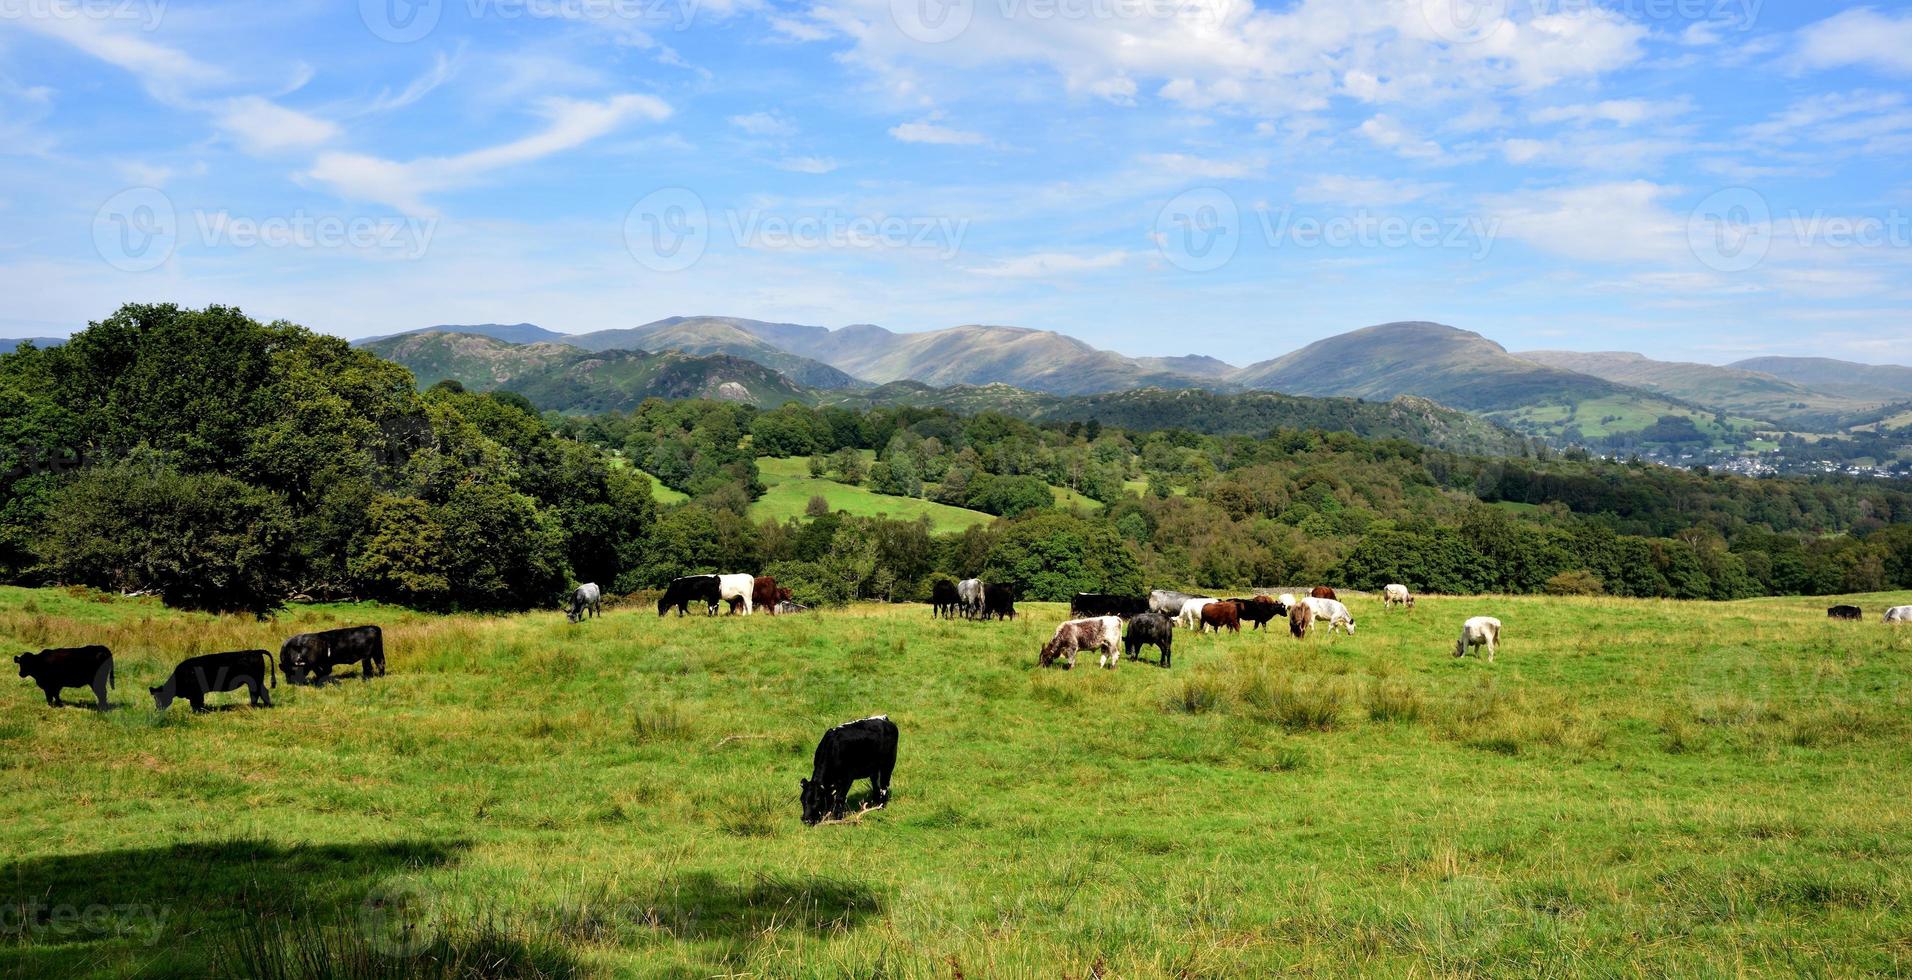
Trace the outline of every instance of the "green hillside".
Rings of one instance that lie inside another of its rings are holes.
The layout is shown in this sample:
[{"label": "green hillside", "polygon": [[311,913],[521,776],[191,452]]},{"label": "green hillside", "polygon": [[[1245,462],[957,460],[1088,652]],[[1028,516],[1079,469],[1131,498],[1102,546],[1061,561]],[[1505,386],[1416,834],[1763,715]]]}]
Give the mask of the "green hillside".
[{"label": "green hillside", "polygon": [[[843,511],[858,517],[886,516],[894,519],[914,521],[925,516],[930,519],[932,533],[951,533],[994,521],[992,515],[924,500],[878,494],[866,488],[809,476],[807,458],[763,458],[756,462],[767,493],[750,506],[751,519],[780,521],[804,517],[812,496],[823,496],[832,511]],[[866,459],[874,460],[874,452],[865,452]]]},{"label": "green hillside", "polygon": [[1834,428],[1839,418],[1877,406],[1879,401],[1830,394],[1754,371],[1697,363],[1657,361],[1635,353],[1613,352],[1530,351],[1517,356],[1557,368],[1587,374],[1717,410],[1775,422],[1797,428]]},{"label": "green hillside", "polygon": [[725,354],[746,359],[776,370],[798,384],[823,389],[869,387],[866,383],[828,364],[784,351],[738,326],[739,321],[718,317],[673,317],[635,328],[605,330],[567,338],[568,343],[592,351],[621,350],[675,350],[691,354]]}]

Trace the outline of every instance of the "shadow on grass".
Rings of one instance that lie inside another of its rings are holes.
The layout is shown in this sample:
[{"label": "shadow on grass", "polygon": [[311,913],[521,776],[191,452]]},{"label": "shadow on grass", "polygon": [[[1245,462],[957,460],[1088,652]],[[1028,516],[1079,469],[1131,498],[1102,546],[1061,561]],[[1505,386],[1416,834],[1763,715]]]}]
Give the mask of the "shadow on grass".
[{"label": "shadow on grass", "polygon": [[[577,970],[562,954],[536,947],[489,923],[470,925],[431,920],[418,930],[415,913],[432,899],[410,875],[453,864],[467,843],[411,841],[332,845],[282,844],[255,838],[9,860],[0,866],[0,975],[234,975],[288,977],[568,975]],[[480,963],[494,964],[506,973],[487,973]]]},{"label": "shadow on grass", "polygon": [[787,931],[833,934],[856,930],[884,913],[883,896],[860,882],[817,876],[759,876],[742,881],[721,879],[706,872],[680,874],[661,883],[645,903],[642,916],[645,924],[677,941],[707,945],[702,954],[730,967],[742,963],[757,946],[776,942],[775,933]]}]

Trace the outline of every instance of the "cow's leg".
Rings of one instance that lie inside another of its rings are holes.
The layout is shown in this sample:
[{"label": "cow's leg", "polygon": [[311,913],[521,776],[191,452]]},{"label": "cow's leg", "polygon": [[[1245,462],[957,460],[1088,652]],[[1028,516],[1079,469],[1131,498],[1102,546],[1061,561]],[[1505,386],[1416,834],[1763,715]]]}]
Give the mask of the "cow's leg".
[{"label": "cow's leg", "polygon": [[263,680],[257,677],[248,679],[248,686],[250,697],[250,702],[253,707],[273,707],[270,695]]},{"label": "cow's leg", "polygon": [[48,707],[63,707],[64,703],[60,695],[58,687],[43,687],[43,691]]},{"label": "cow's leg", "polygon": [[196,714],[208,713],[208,710],[204,702],[204,692],[199,694],[186,696],[192,712]]},{"label": "cow's leg", "polygon": [[107,689],[108,685],[106,675],[104,670],[93,679],[91,686],[96,698],[96,710],[105,711],[109,706],[107,696]]}]

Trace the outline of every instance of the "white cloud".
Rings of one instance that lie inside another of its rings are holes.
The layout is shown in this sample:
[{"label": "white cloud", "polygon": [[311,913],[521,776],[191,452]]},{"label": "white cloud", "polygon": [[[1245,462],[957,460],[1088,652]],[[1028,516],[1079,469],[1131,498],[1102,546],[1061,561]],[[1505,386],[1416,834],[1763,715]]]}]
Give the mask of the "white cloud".
[{"label": "white cloud", "polygon": [[1670,102],[1658,102],[1642,99],[1605,100],[1597,103],[1555,106],[1538,109],[1530,116],[1534,122],[1543,124],[1565,122],[1587,125],[1603,122],[1625,127],[1683,112],[1688,107],[1684,99]]},{"label": "white cloud", "polygon": [[1376,145],[1409,159],[1428,161],[1437,160],[1444,156],[1444,150],[1437,142],[1423,138],[1411,132],[1393,117],[1384,114],[1372,117],[1359,126],[1358,131]]},{"label": "white cloud", "polygon": [[1128,250],[1115,250],[1096,254],[1084,255],[1056,252],[1039,253],[1003,259],[986,266],[974,267],[967,270],[978,275],[1000,278],[1038,278],[1062,276],[1121,267],[1130,259]]},{"label": "white cloud", "polygon": [[1896,17],[1884,15],[1868,6],[1844,11],[1802,29],[1799,33],[1798,61],[1804,67],[1811,69],[1862,67],[1893,76],[1912,75],[1912,12]]},{"label": "white cloud", "polygon": [[291,149],[309,148],[329,141],[340,132],[334,123],[281,106],[256,95],[230,99],[218,117],[218,125],[250,153],[261,154]]},{"label": "white cloud", "polygon": [[1630,263],[1635,262],[1691,265],[1695,262],[1687,245],[1687,221],[1663,206],[1672,190],[1647,181],[1628,181],[1487,197],[1482,203],[1491,216],[1499,220],[1501,234],[1546,252],[1576,260],[1606,263]]},{"label": "white cloud", "polygon": [[1422,200],[1444,189],[1444,185],[1429,184],[1403,180],[1326,175],[1317,178],[1297,189],[1295,200],[1306,203],[1326,203],[1353,206],[1393,206]]},{"label": "white cloud", "polygon": [[323,153],[305,175],[328,186],[343,197],[386,203],[411,213],[430,213],[422,198],[434,192],[469,185],[493,170],[535,161],[579,146],[608,133],[630,120],[660,121],[671,114],[670,106],[650,95],[624,94],[602,101],[550,99],[541,107],[548,124],[541,131],[517,140],[449,157],[431,157],[401,162],[360,154],[340,152]]},{"label": "white cloud", "polygon": [[888,131],[891,136],[901,142],[941,145],[989,145],[991,141],[982,134],[949,127],[934,122],[925,121],[899,124]]},{"label": "white cloud", "polygon": [[1181,179],[1204,180],[1228,180],[1258,177],[1266,172],[1266,162],[1258,159],[1244,160],[1216,159],[1178,153],[1145,154],[1137,161],[1144,169]]},{"label": "white cloud", "polygon": [[795,124],[776,113],[761,111],[752,113],[729,116],[728,121],[732,126],[750,135],[767,137],[792,135],[798,130]]},{"label": "white cloud", "polygon": [[787,171],[817,175],[831,173],[839,168],[838,162],[832,158],[812,156],[786,157],[778,162],[779,168]]}]

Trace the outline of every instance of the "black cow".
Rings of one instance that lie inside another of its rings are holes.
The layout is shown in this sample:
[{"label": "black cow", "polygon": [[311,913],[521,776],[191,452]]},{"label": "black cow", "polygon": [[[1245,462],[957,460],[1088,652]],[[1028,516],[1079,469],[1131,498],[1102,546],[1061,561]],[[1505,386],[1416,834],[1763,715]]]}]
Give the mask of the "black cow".
[{"label": "black cow", "polygon": [[1130,659],[1137,660],[1142,646],[1155,645],[1160,652],[1160,666],[1167,668],[1171,666],[1172,656],[1173,620],[1158,613],[1146,612],[1130,618],[1124,638],[1125,651]]},{"label": "black cow", "polygon": [[166,710],[176,698],[185,698],[195,713],[207,711],[204,701],[206,694],[248,688],[251,707],[273,707],[263,675],[271,670],[272,686],[276,688],[277,672],[272,669],[272,659],[268,650],[251,650],[210,654],[190,658],[180,663],[162,686],[149,688],[157,710]]},{"label": "black cow", "polygon": [[1270,620],[1287,615],[1287,607],[1274,598],[1267,596],[1257,596],[1250,598],[1236,598],[1227,600],[1238,607],[1241,622],[1253,622],[1255,630],[1263,628]]},{"label": "black cow", "polygon": [[594,583],[584,583],[574,590],[571,596],[567,613],[568,620],[573,623],[581,622],[587,616],[601,616],[601,588]]},{"label": "black cow", "polygon": [[961,599],[955,582],[947,579],[938,579],[932,585],[931,601],[933,618],[955,618],[961,608]]},{"label": "black cow", "polygon": [[871,783],[871,805],[885,807],[890,799],[890,783],[897,757],[898,729],[884,714],[836,726],[825,733],[814,752],[812,777],[800,780],[803,823],[816,825],[827,815],[832,819],[843,819],[847,793],[855,780],[868,778]]},{"label": "black cow", "polygon": [[1014,587],[1007,585],[986,584],[984,588],[984,596],[981,617],[986,620],[992,617],[1007,619],[1014,619],[1016,615],[1014,604],[1016,596]]},{"label": "black cow", "polygon": [[680,617],[686,614],[693,601],[701,603],[711,612],[721,600],[719,577],[713,574],[678,577],[670,583],[664,595],[658,602],[658,613],[660,617],[665,616],[670,608],[676,607]]},{"label": "black cow", "polygon": [[1845,620],[1863,620],[1863,611],[1860,607],[1849,605],[1837,605],[1829,608],[1827,612],[1829,618]]},{"label": "black cow", "polygon": [[14,658],[22,678],[33,678],[44,693],[48,707],[62,707],[66,704],[59,695],[63,688],[92,687],[100,711],[108,709],[107,690],[114,684],[114,669],[112,655],[107,647],[98,644],[79,647],[46,649],[36,653],[22,653]]},{"label": "black cow", "polygon": [[1148,598],[1096,593],[1076,593],[1071,602],[1071,618],[1087,618],[1112,615],[1126,619],[1148,611]]},{"label": "black cow", "polygon": [[360,675],[362,681],[369,681],[375,669],[378,677],[386,674],[381,628],[377,626],[360,626],[296,635],[284,642],[280,654],[280,666],[290,683],[322,684],[329,678],[335,666],[354,663],[361,664]]}]

